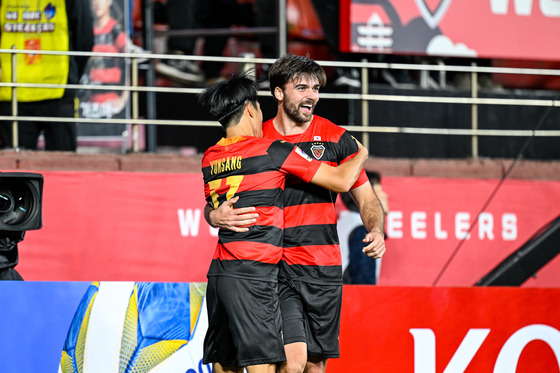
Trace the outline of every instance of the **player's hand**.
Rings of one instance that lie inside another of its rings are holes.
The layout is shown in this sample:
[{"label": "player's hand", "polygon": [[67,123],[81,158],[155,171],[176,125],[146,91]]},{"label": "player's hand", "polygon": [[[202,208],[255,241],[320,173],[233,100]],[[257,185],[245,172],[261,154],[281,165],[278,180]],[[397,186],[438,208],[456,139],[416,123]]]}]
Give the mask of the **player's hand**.
[{"label": "player's hand", "polygon": [[354,136],[353,138],[358,146],[358,153],[367,158],[369,155],[368,149],[361,144]]},{"label": "player's hand", "polygon": [[258,217],[258,213],[254,213],[255,209],[254,207],[247,207],[236,209],[232,207],[240,198],[237,196],[225,202],[215,210],[211,211],[209,216],[213,226],[223,229],[227,229],[236,232],[245,232],[249,230],[247,226],[256,223]]},{"label": "player's hand", "polygon": [[367,244],[362,250],[368,257],[375,258],[381,258],[384,254],[386,250],[384,239],[384,235],[376,231],[368,232],[363,240],[363,242]]}]

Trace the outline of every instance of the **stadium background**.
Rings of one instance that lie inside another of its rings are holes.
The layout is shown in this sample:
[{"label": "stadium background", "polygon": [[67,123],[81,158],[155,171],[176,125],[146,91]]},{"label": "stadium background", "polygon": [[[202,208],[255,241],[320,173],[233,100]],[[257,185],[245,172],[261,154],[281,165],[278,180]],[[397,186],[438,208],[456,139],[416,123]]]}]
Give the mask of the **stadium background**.
[{"label": "stadium background", "polygon": [[[557,138],[536,139],[526,160],[519,161],[488,208],[483,231],[476,227],[448,268],[443,265],[460,242],[459,234],[477,213],[515,157],[522,139],[514,138],[489,139],[485,147],[488,158],[468,159],[468,142],[460,140],[458,146],[439,139],[431,143],[417,136],[404,141],[401,135],[371,135],[373,156],[365,166],[382,172],[392,208],[388,244],[389,250],[383,265],[380,286],[345,286],[341,336],[342,358],[329,363],[329,372],[364,371],[416,372],[457,371],[473,372],[488,371],[513,372],[558,371],[560,356],[560,326],[554,311],[560,306],[558,257],[518,288],[482,288],[471,286],[520,246],[549,221],[558,215],[560,179]],[[126,282],[201,282],[216,238],[200,216],[203,200],[198,155],[164,154],[76,154],[5,151],[0,158],[1,170],[42,172],[45,177],[43,230],[28,232],[20,247],[20,263],[17,268],[28,282],[0,284],[0,327],[3,333],[1,372],[56,371],[70,323],[84,294],[92,281],[101,281],[109,289]],[[158,134],[162,146],[193,147],[192,140],[201,148],[218,140],[219,129],[161,128]],[[489,110],[488,118],[499,118],[500,111],[521,128],[532,128],[542,113],[534,108],[515,116],[510,107]],[[323,100],[317,112],[339,123],[345,123],[354,103],[334,107]],[[446,128],[450,119],[463,116],[460,108],[455,115],[444,104],[438,110],[447,115],[434,115],[433,109],[408,109],[413,115],[440,118],[439,126]],[[526,28],[552,27],[541,22],[551,2],[544,2],[545,12],[535,1]],[[179,116],[181,104],[160,93],[158,101],[164,115]],[[523,91],[523,95],[557,98],[557,91]],[[423,2],[433,10],[444,5],[451,8],[461,1]],[[538,53],[559,51],[551,45],[536,44]],[[502,218],[515,216],[515,232]],[[205,369],[194,365],[182,372],[201,372]],[[554,126],[558,112],[553,112],[547,125]],[[559,57],[534,55],[535,59],[553,60]],[[471,9],[485,8],[485,1]],[[399,123],[403,117],[389,118]]]}]

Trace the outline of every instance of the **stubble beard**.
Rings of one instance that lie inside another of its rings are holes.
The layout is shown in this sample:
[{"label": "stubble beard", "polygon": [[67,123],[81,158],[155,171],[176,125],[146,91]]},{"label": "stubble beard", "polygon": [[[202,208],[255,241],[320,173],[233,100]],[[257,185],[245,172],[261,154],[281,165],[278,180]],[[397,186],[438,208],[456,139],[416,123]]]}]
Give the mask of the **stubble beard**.
[{"label": "stubble beard", "polygon": [[300,105],[292,103],[287,103],[285,100],[283,103],[283,107],[284,111],[290,119],[299,124],[302,124],[307,122],[311,120],[313,115],[313,110],[308,114],[306,114],[300,113],[299,108],[300,110]]}]

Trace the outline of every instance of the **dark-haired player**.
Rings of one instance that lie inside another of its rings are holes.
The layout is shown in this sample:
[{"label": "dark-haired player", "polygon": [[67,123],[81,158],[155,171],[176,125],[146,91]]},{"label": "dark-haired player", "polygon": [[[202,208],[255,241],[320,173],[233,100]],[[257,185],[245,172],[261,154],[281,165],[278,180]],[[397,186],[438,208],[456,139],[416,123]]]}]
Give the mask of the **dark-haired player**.
[{"label": "dark-haired player", "polygon": [[283,210],[283,193],[286,177],[291,174],[305,182],[314,183],[337,192],[348,190],[356,181],[367,156],[367,150],[361,146],[355,157],[337,168],[312,159],[296,146],[285,141],[278,141],[262,138],[262,114],[257,97],[257,84],[244,75],[214,84],[199,95],[199,101],[225,128],[226,136],[205,152],[202,162],[205,195],[209,205],[214,208],[235,197],[239,197],[239,203],[254,207],[259,217],[257,223],[250,224],[243,233],[220,229],[218,243],[208,273],[207,304],[209,325],[204,344],[204,364],[214,363],[214,372],[241,372],[244,366],[248,372],[275,372],[276,364],[286,361],[278,296],[278,263],[282,257],[284,217]]},{"label": "dark-haired player", "polygon": [[[279,267],[279,292],[287,363],[280,365],[280,372],[325,372],[327,358],[339,357],[339,335],[342,288],[341,256],[337,234],[335,208],[336,194],[323,188],[296,180],[287,183],[284,195],[284,248]],[[357,151],[357,144],[348,132],[326,119],[312,114],[319,99],[319,89],[326,84],[326,76],[320,65],[306,57],[287,54],[275,61],[269,70],[270,90],[278,105],[277,116],[263,124],[263,134],[265,138],[281,140],[295,144],[305,152],[323,163],[332,165],[343,164]],[[369,233],[363,238],[365,255],[374,258],[380,258],[385,252],[383,229],[383,212],[364,171],[350,191],[358,206],[362,220]],[[244,230],[239,226],[256,217],[251,213],[250,205],[245,204],[239,209],[231,209],[232,202],[213,212],[206,212],[207,219],[212,225],[235,230]]]}]

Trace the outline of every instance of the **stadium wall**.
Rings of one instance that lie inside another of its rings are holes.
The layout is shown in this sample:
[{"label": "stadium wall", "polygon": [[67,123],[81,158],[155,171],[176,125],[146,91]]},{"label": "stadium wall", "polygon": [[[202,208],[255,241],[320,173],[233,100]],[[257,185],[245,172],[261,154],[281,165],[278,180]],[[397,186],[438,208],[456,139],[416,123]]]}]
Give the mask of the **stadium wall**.
[{"label": "stadium wall", "polygon": [[[361,372],[423,373],[448,372],[558,372],[560,357],[560,322],[552,310],[560,308],[560,289],[546,289],[414,287],[385,287],[349,285],[344,288],[340,338],[341,358],[329,360],[327,372],[332,373]],[[68,361],[74,362],[75,371],[114,373],[119,372],[210,373],[209,367],[202,365],[202,341],[207,325],[204,298],[205,288],[196,283],[70,282],[3,282],[0,288],[0,326],[3,337],[0,341],[3,357],[0,361],[0,371],[25,373],[46,372],[70,372]],[[139,369],[133,359],[141,353],[133,347],[142,342],[144,347],[158,343],[169,346],[182,341],[188,341],[164,359],[156,355],[153,360],[160,359],[153,369]],[[126,325],[142,325],[132,344],[125,343],[125,315],[130,315]],[[166,336],[178,328],[183,329],[181,339],[172,341]],[[170,297],[180,296],[188,301],[165,302],[161,294]],[[171,319],[165,307],[172,303],[177,311]],[[146,320],[153,320],[157,327],[157,333],[146,324]],[[66,371],[58,366],[65,355]],[[152,332],[148,343],[143,339],[145,332]],[[185,317],[191,320],[190,328],[185,325]],[[119,364],[127,368],[119,371]]]},{"label": "stadium wall", "polygon": [[[439,246],[436,237],[446,231],[450,237],[458,230],[457,214],[476,211],[511,164],[511,160],[463,160],[383,159],[371,158],[365,167],[382,171],[394,215],[390,218],[388,246],[394,253],[384,259],[381,286],[345,286],[341,330],[341,358],[329,362],[329,372],[368,371],[433,373],[443,371],[556,372],[560,363],[560,325],[554,312],[560,305],[558,274],[560,266],[557,258],[520,288],[478,288],[470,285],[519,246],[550,218],[558,215],[560,192],[560,164],[556,162],[519,161],[488,212],[496,223],[493,228],[474,231],[463,252],[436,286],[430,286],[443,261],[458,241],[451,237],[452,245]],[[20,263],[18,267],[27,282],[0,282],[0,328],[2,332],[0,372],[57,371],[62,354],[72,346],[68,339],[72,325],[81,325],[78,312],[92,283],[99,288],[87,332],[91,334],[87,361],[113,361],[120,356],[120,343],[98,343],[94,339],[120,341],[115,323],[137,284],[189,286],[195,281],[203,281],[215,236],[196,212],[204,203],[199,172],[200,156],[185,156],[174,154],[85,154],[3,151],[0,155],[0,170],[41,172],[45,177],[44,204],[44,227],[38,231],[29,231],[20,246]],[[208,368],[200,364],[200,343],[194,340],[204,332],[204,306],[197,302],[200,311],[189,347],[178,351],[167,363],[180,367],[170,371],[180,373],[206,373]],[[512,240],[511,220],[507,220],[506,229],[501,225],[511,214],[515,215],[516,239]],[[196,226],[188,223],[196,219],[201,223]],[[419,213],[427,218],[414,220]],[[436,221],[443,223],[435,230]]]}]

